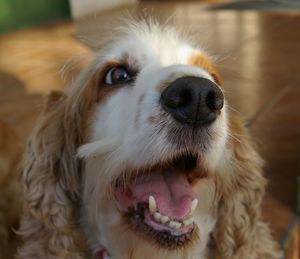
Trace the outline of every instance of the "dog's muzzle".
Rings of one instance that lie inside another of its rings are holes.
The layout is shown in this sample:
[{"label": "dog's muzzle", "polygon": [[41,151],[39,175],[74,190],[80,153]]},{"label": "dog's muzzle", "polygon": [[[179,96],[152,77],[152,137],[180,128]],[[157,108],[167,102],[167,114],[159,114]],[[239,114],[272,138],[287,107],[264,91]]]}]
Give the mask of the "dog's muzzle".
[{"label": "dog's muzzle", "polygon": [[208,79],[192,76],[186,76],[177,79],[168,86],[163,92],[161,96],[161,104],[164,110],[171,114],[174,119],[182,124],[186,124],[194,128],[198,128],[212,123],[216,118],[223,106],[224,102],[223,93],[217,85]]}]

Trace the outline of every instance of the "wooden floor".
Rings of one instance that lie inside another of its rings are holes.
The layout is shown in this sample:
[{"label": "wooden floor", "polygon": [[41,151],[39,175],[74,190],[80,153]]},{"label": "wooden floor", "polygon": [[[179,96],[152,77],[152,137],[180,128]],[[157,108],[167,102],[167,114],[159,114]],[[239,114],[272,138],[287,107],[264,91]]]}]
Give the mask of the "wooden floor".
[{"label": "wooden floor", "polygon": [[[207,10],[207,5],[195,2],[154,3],[148,2],[138,6],[130,6],[130,10],[134,13],[148,12],[162,20],[169,18],[176,26],[188,28],[198,42],[212,53],[217,59],[222,76],[226,93],[232,112],[244,115],[253,134],[260,150],[266,161],[266,175],[270,181],[264,205],[264,217],[269,221],[276,236],[286,246],[291,259],[299,258],[299,231],[295,215],[296,193],[296,178],[300,173],[298,167],[300,156],[300,15],[280,13],[261,13],[253,11],[215,11]],[[104,27],[124,10],[117,11],[93,15],[75,23],[67,22],[24,30],[0,36],[0,120],[13,128],[23,144],[28,135],[38,111],[43,95],[53,89],[63,89],[76,73],[87,54],[87,47],[96,48]],[[58,73],[67,61],[64,80]],[[78,39],[85,44],[79,43]]]}]

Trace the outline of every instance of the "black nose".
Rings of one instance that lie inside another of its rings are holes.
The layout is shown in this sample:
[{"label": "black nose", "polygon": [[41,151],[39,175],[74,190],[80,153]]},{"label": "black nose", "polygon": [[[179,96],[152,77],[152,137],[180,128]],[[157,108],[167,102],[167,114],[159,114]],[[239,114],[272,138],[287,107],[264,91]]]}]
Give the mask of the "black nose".
[{"label": "black nose", "polygon": [[161,100],[163,109],[171,114],[179,122],[195,127],[199,127],[213,122],[216,118],[223,106],[224,98],[222,92],[216,84],[205,78],[190,76],[186,76],[177,79],[168,86],[163,92],[161,96]]}]

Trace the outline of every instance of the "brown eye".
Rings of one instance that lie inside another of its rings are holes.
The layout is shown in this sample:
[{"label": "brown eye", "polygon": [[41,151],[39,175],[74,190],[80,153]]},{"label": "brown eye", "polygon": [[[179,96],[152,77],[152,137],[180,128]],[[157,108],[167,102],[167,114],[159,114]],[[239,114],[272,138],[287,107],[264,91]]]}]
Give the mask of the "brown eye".
[{"label": "brown eye", "polygon": [[127,67],[121,66],[117,66],[119,67],[114,67],[108,70],[106,74],[104,79],[104,83],[108,85],[123,84],[130,83],[133,79],[132,77],[126,68]]}]

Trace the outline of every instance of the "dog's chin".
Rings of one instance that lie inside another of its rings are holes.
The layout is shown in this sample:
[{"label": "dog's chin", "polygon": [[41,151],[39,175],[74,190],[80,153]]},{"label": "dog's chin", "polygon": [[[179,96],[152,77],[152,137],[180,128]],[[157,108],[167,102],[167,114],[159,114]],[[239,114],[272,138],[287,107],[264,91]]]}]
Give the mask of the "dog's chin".
[{"label": "dog's chin", "polygon": [[122,216],[124,223],[128,225],[129,229],[144,238],[149,239],[162,248],[171,249],[175,249],[182,248],[196,240],[198,237],[198,230],[193,217],[198,202],[193,187],[200,179],[206,176],[203,169],[199,169],[199,158],[197,154],[188,153],[174,157],[167,161],[163,161],[155,165],[147,166],[133,170],[123,175],[130,175],[130,179],[125,179],[121,177],[116,181],[114,194],[117,206]]}]

